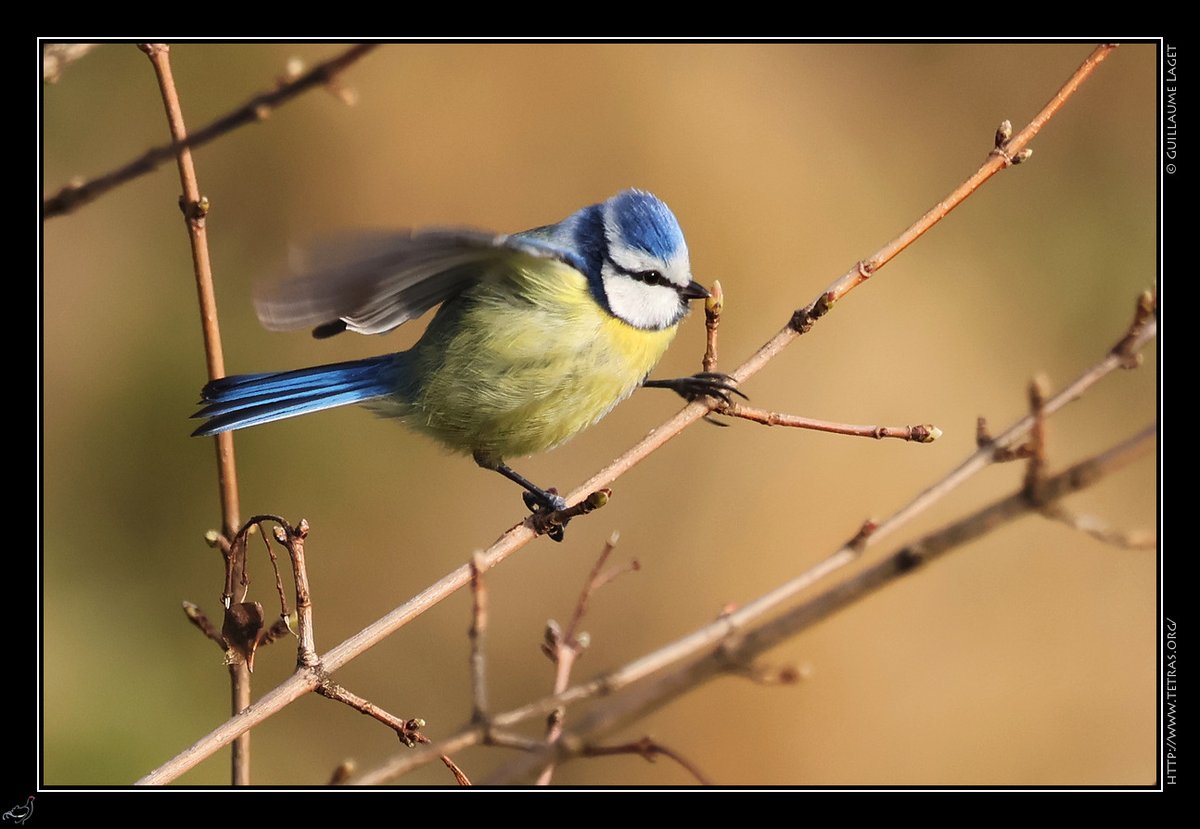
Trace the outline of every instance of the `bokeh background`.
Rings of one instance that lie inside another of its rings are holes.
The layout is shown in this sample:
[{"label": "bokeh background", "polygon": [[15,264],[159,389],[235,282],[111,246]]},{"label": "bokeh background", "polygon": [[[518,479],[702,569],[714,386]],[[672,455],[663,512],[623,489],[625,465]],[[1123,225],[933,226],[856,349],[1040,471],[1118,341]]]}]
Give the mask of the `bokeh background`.
[{"label": "bokeh background", "polygon": [[[696,278],[722,281],[729,302],[720,337],[723,368],[737,365],[835,277],[895,235],[978,166],[1001,118],[1023,126],[1093,48],[1077,45],[529,44],[384,45],[344,75],[356,106],[318,90],[194,154],[202,189],[213,205],[208,225],[228,371],[280,370],[404,349],[425,321],[384,337],[325,340],[261,330],[249,300],[255,280],[274,273],[290,244],[345,228],[460,224],[509,232],[549,222],[631,185],[651,190],[671,204],[687,234]],[[497,712],[546,694],[554,671],[538,648],[547,618],[565,620],[605,538],[620,531],[616,560],[638,559],[643,567],[595,597],[585,625],[594,643],[575,671],[580,680],[615,667],[711,620],[728,603],[746,602],[817,562],[854,533],[864,518],[888,515],[971,453],[978,414],[1000,429],[1024,413],[1027,379],[1043,371],[1056,388],[1096,361],[1126,328],[1136,294],[1156,282],[1156,52],[1153,44],[1120,47],[1036,140],[1030,163],[1002,173],[744,386],[754,405],[855,423],[937,423],[946,435],[931,447],[734,424],[721,430],[699,423],[618,482],[610,505],[571,526],[564,545],[541,539],[491,573],[490,701]],[[128,785],[227,718],[228,682],[220,652],[185,622],[179,603],[194,600],[216,616],[223,568],[202,535],[219,524],[212,441],[188,437],[205,368],[177,175],[169,164],[73,214],[44,223],[42,560],[43,774],[46,785]],[[1156,554],[1113,548],[1046,519],[1025,518],[923,570],[776,649],[767,663],[803,667],[806,680],[783,688],[723,677],[613,737],[652,735],[727,785],[1146,785],[1156,780]],[[515,487],[393,424],[347,408],[237,434],[242,510],[307,518],[318,646],[329,648],[468,559],[524,514]],[[104,45],[44,89],[44,191],[108,170],[168,137],[148,60],[131,45]],[[343,684],[399,715],[424,717],[430,736],[447,735],[468,718],[468,596],[456,595],[336,675]],[[254,783],[319,785],[347,757],[368,768],[400,750],[392,733],[344,707],[312,696],[254,731]],[[294,56],[310,64],[342,51],[337,44],[178,44],[171,57],[187,120],[194,130],[270,85]],[[1155,418],[1157,363],[1152,349],[1142,370],[1116,374],[1051,421],[1050,458],[1057,469],[1134,432]],[[679,407],[671,394],[641,392],[568,446],[514,465],[532,479],[571,489]],[[1122,529],[1154,528],[1158,477],[1150,456],[1069,503]],[[570,762],[555,777],[562,784],[688,785],[692,779],[674,763],[625,757]],[[909,528],[908,539],[1016,488],[1023,470],[1013,465],[987,470]],[[703,317],[692,315],[656,376],[698,371]],[[283,642],[258,654],[256,697],[289,674],[295,649]],[[456,757],[468,774],[481,778],[511,757],[504,749],[474,749]],[[195,786],[227,782],[227,751],[180,779]],[[439,764],[402,780],[418,786],[453,782]],[[259,555],[255,597],[272,607],[271,576]]]}]

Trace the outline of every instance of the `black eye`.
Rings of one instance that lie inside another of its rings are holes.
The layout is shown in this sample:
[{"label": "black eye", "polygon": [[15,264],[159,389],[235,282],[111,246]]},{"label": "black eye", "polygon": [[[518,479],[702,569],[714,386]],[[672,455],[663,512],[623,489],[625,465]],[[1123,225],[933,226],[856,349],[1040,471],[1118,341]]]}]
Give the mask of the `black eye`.
[{"label": "black eye", "polygon": [[669,280],[656,270],[647,270],[643,271],[637,271],[630,274],[634,279],[652,285],[671,286]]}]

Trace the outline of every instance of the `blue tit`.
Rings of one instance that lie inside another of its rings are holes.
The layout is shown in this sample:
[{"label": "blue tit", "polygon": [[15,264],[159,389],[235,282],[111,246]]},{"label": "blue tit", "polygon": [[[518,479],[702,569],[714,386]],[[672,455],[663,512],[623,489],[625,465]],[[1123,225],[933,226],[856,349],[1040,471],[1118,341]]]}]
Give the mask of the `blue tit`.
[{"label": "blue tit", "polygon": [[640,385],[670,388],[689,399],[710,394],[725,399],[736,391],[727,375],[702,374],[670,381],[645,379],[666,351],[692,301],[710,294],[691,277],[687,246],[678,221],[666,205],[650,193],[631,189],[577,212],[558,223],[507,236],[455,229],[360,236],[315,248],[294,276],[258,291],[255,300],[259,320],[272,331],[310,328],[318,339],[348,330],[364,334],[385,333],[441,304],[425,332],[412,348],[400,353],[286,372],[231,376],[210,382],[202,391],[202,408],[194,416],[208,419],[193,435],[210,435],[348,404],[360,404],[380,415],[395,418],[524,487],[531,510],[561,510],[567,505],[561,497],[538,487],[504,464],[506,457],[531,455],[557,446],[599,420]]}]

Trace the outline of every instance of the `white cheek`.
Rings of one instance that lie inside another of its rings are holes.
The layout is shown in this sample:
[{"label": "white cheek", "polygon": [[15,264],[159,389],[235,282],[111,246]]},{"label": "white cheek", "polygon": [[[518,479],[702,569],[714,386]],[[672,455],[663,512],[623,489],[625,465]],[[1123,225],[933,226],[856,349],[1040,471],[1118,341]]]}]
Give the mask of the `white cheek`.
[{"label": "white cheek", "polygon": [[638,328],[654,330],[659,330],[677,324],[685,313],[678,291],[666,286],[646,284],[612,272],[606,267],[603,274],[603,282],[610,309],[619,318]]}]

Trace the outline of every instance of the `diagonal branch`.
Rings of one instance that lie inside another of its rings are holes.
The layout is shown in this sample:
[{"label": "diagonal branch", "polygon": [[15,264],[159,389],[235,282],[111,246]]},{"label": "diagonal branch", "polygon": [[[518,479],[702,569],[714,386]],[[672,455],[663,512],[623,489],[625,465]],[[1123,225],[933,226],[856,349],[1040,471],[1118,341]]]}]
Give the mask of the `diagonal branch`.
[{"label": "diagonal branch", "polygon": [[1153,422],[1138,434],[1041,482],[1038,500],[1031,499],[1024,487],[970,515],[897,550],[879,562],[773,620],[730,636],[695,660],[674,666],[674,670],[643,682],[581,720],[572,732],[556,743],[521,758],[488,780],[498,784],[527,779],[549,760],[589,753],[589,740],[639,719],[667,702],[730,670],[735,670],[789,638],[953,550],[958,549],[1017,518],[1039,511],[1045,505],[1088,487],[1151,450],[1158,428]]},{"label": "diagonal branch", "polygon": [[[779,609],[825,578],[857,560],[868,546],[878,542],[962,484],[971,476],[995,462],[995,447],[1011,447],[1023,439],[1032,429],[1034,418],[1028,415],[991,442],[981,447],[962,464],[884,521],[866,525],[843,547],[812,567],[759,598],[666,646],[604,676],[506,713],[493,716],[489,724],[495,728],[509,728],[535,717],[544,716],[562,706],[603,694],[611,694],[644,680],[652,674],[707,652]],[[1122,365],[1131,350],[1122,355],[1114,349],[1072,383],[1044,403],[1042,414],[1048,416],[1079,397],[1086,389]],[[427,760],[418,755],[394,760],[359,780],[365,784],[382,783]],[[1139,312],[1122,341],[1130,348],[1140,348],[1156,335],[1156,324],[1153,316],[1142,316]],[[447,740],[446,745],[453,745],[456,750],[478,743],[484,736],[483,732],[468,728]]]},{"label": "diagonal branch", "polygon": [[[993,153],[978,171],[891,243],[841,277],[808,306],[793,313],[787,325],[731,374],[740,382],[753,375],[831,308],[833,303],[900,252],[1010,162]],[[316,687],[313,677],[298,672],[268,693],[235,720],[229,720],[166,763],[139,779],[139,785],[159,785],[172,780],[248,729],[266,719]],[[468,562],[329,651],[321,660],[327,671],[333,672],[456,591],[468,585],[475,568]],[[571,504],[608,485],[710,411],[709,403],[692,402],[567,496]],[[1031,123],[1006,145],[1014,152],[1022,149],[1115,46],[1102,46],[1093,51]],[[536,532],[526,523],[508,530],[479,559],[485,569],[492,568],[536,537]],[[856,556],[840,562],[838,553],[822,565],[759,600],[774,605],[787,598]],[[953,487],[923,494],[896,520],[893,530]],[[441,747],[447,755],[476,741],[470,736],[462,736]],[[1029,427],[1020,423],[996,441],[1016,441]],[[1117,365],[1115,359],[1110,367],[1099,369],[1098,379]],[[987,465],[983,461],[964,474],[972,474]],[[544,716],[557,706],[557,702],[541,712]]]},{"label": "diagonal branch", "polygon": [[68,213],[117,187],[154,170],[161,164],[173,158],[182,150],[201,146],[240,126],[265,119],[271,111],[313,87],[329,84],[340,72],[375,48],[375,44],[360,44],[350,48],[338,56],[315,66],[309,71],[269,92],[260,93],[236,109],[188,136],[173,136],[173,143],[152,148],[139,157],[118,168],[84,182],[68,184],[43,202],[43,220]]}]

